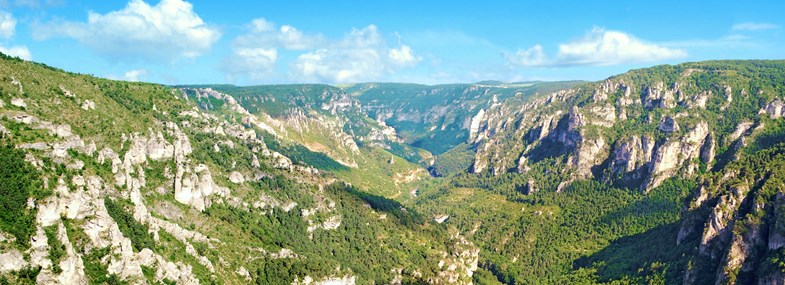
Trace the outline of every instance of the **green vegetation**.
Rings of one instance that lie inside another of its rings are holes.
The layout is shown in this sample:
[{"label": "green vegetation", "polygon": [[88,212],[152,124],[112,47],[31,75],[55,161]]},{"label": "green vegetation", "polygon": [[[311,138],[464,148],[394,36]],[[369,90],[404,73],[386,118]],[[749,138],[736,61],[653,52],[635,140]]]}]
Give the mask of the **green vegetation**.
[{"label": "green vegetation", "polygon": [[53,273],[58,274],[62,272],[62,270],[59,265],[61,260],[66,254],[66,249],[64,244],[60,240],[57,233],[58,229],[56,224],[52,226],[46,227],[44,229],[48,244],[50,245],[49,252],[49,258],[52,262],[53,266]]},{"label": "green vegetation", "polygon": [[138,251],[140,251],[145,248],[154,249],[155,245],[153,238],[148,232],[148,228],[134,219],[132,214],[131,214],[126,210],[126,206],[130,203],[119,200],[114,200],[107,198],[103,200],[109,214],[115,222],[117,222],[119,228],[123,235],[130,239],[134,248]]},{"label": "green vegetation", "polygon": [[272,150],[280,153],[285,156],[290,158],[294,163],[312,166],[318,169],[330,171],[334,171],[347,170],[348,168],[323,153],[312,151],[299,144],[293,144],[288,146],[284,146],[277,140],[270,135],[266,133],[262,135],[267,146]]},{"label": "green vegetation", "polygon": [[24,160],[25,152],[15,148],[4,141],[0,141],[0,185],[0,229],[5,232],[9,233],[16,239],[16,243],[22,248],[29,247],[30,237],[35,232],[35,227],[33,223],[35,218],[35,209],[27,209],[27,201],[29,197],[43,198],[44,191],[39,190],[42,188],[40,175],[37,170],[30,165]]},{"label": "green vegetation", "polygon": [[[689,195],[696,188],[694,182],[670,180],[648,195],[632,190],[612,188],[598,182],[582,180],[575,182],[561,193],[542,191],[529,195],[502,190],[516,188],[500,177],[498,182],[491,182],[481,189],[452,190],[448,188],[423,189],[422,203],[417,207],[433,213],[451,213],[450,223],[456,225],[463,232],[474,232],[471,237],[481,248],[480,267],[494,274],[501,283],[509,284],[558,283],[577,269],[586,268],[594,270],[596,280],[610,280],[643,277],[639,269],[649,267],[654,261],[670,264],[674,271],[665,272],[671,281],[680,278],[679,271],[685,263],[684,253],[690,253],[695,244],[684,244],[678,247],[673,247],[681,210]],[[487,192],[504,194],[509,202],[499,201]],[[463,184],[468,177],[455,177],[452,183]],[[487,200],[489,204],[479,204]]]},{"label": "green vegetation", "polygon": [[90,284],[110,284],[115,285],[128,284],[128,282],[123,281],[115,274],[109,274],[107,270],[108,265],[102,263],[101,258],[110,253],[110,247],[98,249],[93,250],[83,256],[83,260],[85,267],[85,274]]}]

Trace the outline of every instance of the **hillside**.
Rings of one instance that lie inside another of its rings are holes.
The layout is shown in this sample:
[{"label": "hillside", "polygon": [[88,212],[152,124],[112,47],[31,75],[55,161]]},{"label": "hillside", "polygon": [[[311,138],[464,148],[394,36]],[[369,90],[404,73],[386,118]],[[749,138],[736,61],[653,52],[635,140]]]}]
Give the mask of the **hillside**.
[{"label": "hillside", "polygon": [[[254,116],[224,95],[223,107],[212,112],[199,108],[192,91],[151,84],[114,81],[60,71],[38,64],[5,57],[0,60],[0,121],[3,203],[0,218],[0,258],[2,264],[0,281],[15,284],[214,284],[276,284],[324,282],[399,283],[465,279],[475,247],[459,235],[447,235],[448,227],[433,227],[413,209],[408,210],[397,202],[362,192],[311,166],[296,162],[267,146],[281,142],[265,130]],[[440,268],[439,263],[456,266]]]},{"label": "hillside", "polygon": [[394,83],[366,83],[340,87],[314,84],[253,86],[211,85],[168,86],[107,80],[3,56],[0,60],[0,194],[0,283],[21,284],[654,284],[780,284],[785,283],[785,236],[783,204],[785,195],[785,61],[712,61],[659,66],[631,71],[597,82],[486,82],[432,86]]}]

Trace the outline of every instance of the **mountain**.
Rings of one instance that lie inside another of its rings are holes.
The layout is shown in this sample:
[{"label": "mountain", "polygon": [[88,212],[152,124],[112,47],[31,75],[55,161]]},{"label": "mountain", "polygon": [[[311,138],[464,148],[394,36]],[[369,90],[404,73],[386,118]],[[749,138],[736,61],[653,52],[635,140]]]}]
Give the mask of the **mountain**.
[{"label": "mountain", "polygon": [[[477,259],[477,248],[458,233],[451,234],[445,227],[434,228],[415,210],[380,196],[371,195],[301,161],[316,161],[321,168],[341,168],[334,161],[307,151],[300,145],[283,147],[286,134],[265,124],[265,117],[253,115],[230,96],[208,89],[181,89],[153,84],[113,81],[65,72],[38,64],[5,57],[0,60],[0,130],[2,134],[0,182],[3,199],[0,215],[0,282],[16,284],[171,284],[235,284],[390,283],[437,282],[469,280]],[[279,153],[273,146],[301,156],[299,161]]]},{"label": "mountain", "polygon": [[631,71],[597,82],[484,82],[430,86],[398,83],[365,83],[338,87],[314,84],[250,86],[214,85],[167,86],[100,79],[3,56],[0,60],[0,194],[0,282],[15,284],[543,284],[778,284],[785,282],[785,232],[783,215],[785,199],[785,61],[712,61],[659,66]]}]

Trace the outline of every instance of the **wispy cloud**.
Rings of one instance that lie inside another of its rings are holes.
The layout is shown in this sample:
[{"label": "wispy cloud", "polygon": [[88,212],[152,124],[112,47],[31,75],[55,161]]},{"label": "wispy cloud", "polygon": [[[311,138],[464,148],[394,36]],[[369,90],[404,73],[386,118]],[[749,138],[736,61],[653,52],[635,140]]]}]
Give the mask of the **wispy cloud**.
[{"label": "wispy cloud", "polygon": [[745,22],[743,23],[738,23],[733,25],[731,29],[733,31],[757,31],[775,29],[779,28],[779,25],[768,23],[746,22]]},{"label": "wispy cloud", "polygon": [[506,55],[507,62],[512,65],[535,67],[558,67],[588,65],[603,66],[629,63],[652,62],[687,57],[686,50],[669,48],[661,45],[644,41],[624,32],[594,28],[581,39],[559,45],[558,53],[550,60],[539,44],[527,49],[522,49],[513,54]]}]

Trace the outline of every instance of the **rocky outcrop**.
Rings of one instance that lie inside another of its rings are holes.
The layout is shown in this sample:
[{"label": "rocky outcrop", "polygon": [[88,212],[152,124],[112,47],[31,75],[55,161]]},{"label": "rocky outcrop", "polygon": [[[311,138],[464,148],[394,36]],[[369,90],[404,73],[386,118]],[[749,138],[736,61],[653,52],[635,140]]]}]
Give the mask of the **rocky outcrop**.
[{"label": "rocky outcrop", "polygon": [[482,109],[473,117],[472,118],[469,131],[469,139],[472,140],[476,138],[480,127],[480,125],[485,116],[485,111],[486,110]]},{"label": "rocky outcrop", "polygon": [[713,134],[709,134],[706,138],[701,149],[700,160],[708,165],[712,164],[715,158],[716,154],[716,146],[715,139]]},{"label": "rocky outcrop", "polygon": [[22,269],[28,265],[20,251],[16,249],[11,249],[0,254],[0,273],[6,273],[14,271],[18,271]]},{"label": "rocky outcrop", "polygon": [[666,179],[672,177],[684,164],[686,167],[685,174],[692,174],[697,166],[691,164],[692,160],[700,157],[700,151],[709,133],[708,123],[704,122],[700,122],[690,131],[682,137],[678,138],[671,138],[657,149],[653,159],[650,163],[650,169],[649,176],[641,187],[642,190],[648,191],[660,185]]},{"label": "rocky outcrop", "polygon": [[442,252],[442,258],[438,264],[439,270],[438,275],[432,278],[428,279],[428,283],[433,284],[472,284],[472,278],[473,274],[477,269],[480,249],[454,229],[450,231],[451,253],[446,252]]},{"label": "rocky outcrop", "polygon": [[356,277],[351,275],[347,275],[342,277],[326,277],[322,278],[317,281],[312,276],[305,276],[301,281],[298,277],[293,281],[292,285],[354,285],[356,281]]},{"label": "rocky outcrop", "polygon": [[743,227],[745,231],[734,231],[730,247],[720,263],[721,267],[716,278],[716,284],[724,284],[736,282],[737,275],[748,273],[757,270],[757,262],[750,260],[759,255],[761,250],[765,249],[765,245],[762,236],[762,223],[755,220],[754,216],[763,216],[765,213],[765,201],[752,201],[752,208],[749,215],[744,219],[738,220],[736,227]]},{"label": "rocky outcrop", "polygon": [[761,113],[765,113],[769,115],[770,117],[775,118],[780,118],[784,116],[785,116],[785,105],[780,99],[776,99],[770,103],[767,104],[761,111]]},{"label": "rocky outcrop", "polygon": [[639,179],[641,174],[636,172],[651,161],[655,142],[651,137],[643,136],[642,138],[635,136],[630,137],[618,140],[613,152],[610,168],[614,175],[621,175],[632,174],[631,179]]},{"label": "rocky outcrop", "polygon": [[728,142],[734,142],[736,141],[744,135],[753,127],[754,123],[749,121],[744,121],[740,123],[739,123],[733,133],[731,133],[728,137]]},{"label": "rocky outcrop", "polygon": [[715,245],[722,244],[726,244],[731,236],[732,223],[736,211],[749,190],[748,186],[744,185],[738,185],[731,188],[730,193],[722,196],[714,208],[701,238],[699,249],[699,253],[710,256],[713,258],[718,258],[720,253]]},{"label": "rocky outcrop", "polygon": [[27,104],[25,102],[22,98],[12,98],[11,103],[11,105],[21,108],[27,108]]},{"label": "rocky outcrop", "polygon": [[591,168],[601,163],[602,163],[603,157],[601,153],[605,152],[606,144],[605,140],[601,137],[591,139],[586,139],[582,140],[580,147],[574,155],[572,159],[572,166],[575,167],[577,177],[584,178],[588,178],[592,176]]},{"label": "rocky outcrop", "polygon": [[192,168],[188,164],[178,164],[174,180],[174,196],[177,201],[184,204],[190,205],[201,212],[213,202],[209,197],[215,194],[226,197],[229,193],[229,189],[219,186],[213,181],[211,173],[206,165],[200,164]]},{"label": "rocky outcrop", "polygon": [[660,122],[658,129],[661,131],[668,133],[676,132],[680,131],[680,128],[674,117],[668,116],[664,116]]},{"label": "rocky outcrop", "polygon": [[677,88],[670,89],[665,87],[663,82],[659,82],[651,86],[646,87],[643,92],[643,103],[646,108],[664,108],[669,109],[675,107],[676,100],[675,93],[678,93],[678,86],[673,86]]}]

